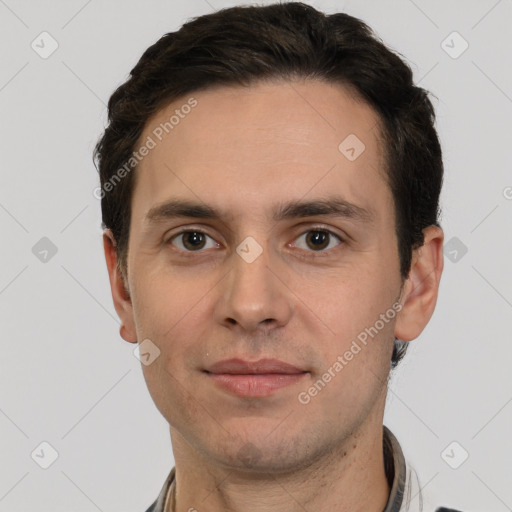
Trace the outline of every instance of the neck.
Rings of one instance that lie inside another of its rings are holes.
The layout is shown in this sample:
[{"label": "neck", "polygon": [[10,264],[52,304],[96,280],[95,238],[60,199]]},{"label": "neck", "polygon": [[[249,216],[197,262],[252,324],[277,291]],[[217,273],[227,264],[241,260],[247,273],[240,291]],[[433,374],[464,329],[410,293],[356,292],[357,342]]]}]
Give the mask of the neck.
[{"label": "neck", "polygon": [[176,465],[176,512],[204,511],[217,512],[246,512],[250,503],[250,512],[302,512],[306,510],[335,510],[339,512],[382,512],[387,502],[390,491],[384,468],[382,421],[379,425],[363,426],[345,439],[335,449],[331,449],[292,472],[280,473],[247,470],[223,466],[205,458],[192,448],[178,432],[171,428],[171,435]]}]

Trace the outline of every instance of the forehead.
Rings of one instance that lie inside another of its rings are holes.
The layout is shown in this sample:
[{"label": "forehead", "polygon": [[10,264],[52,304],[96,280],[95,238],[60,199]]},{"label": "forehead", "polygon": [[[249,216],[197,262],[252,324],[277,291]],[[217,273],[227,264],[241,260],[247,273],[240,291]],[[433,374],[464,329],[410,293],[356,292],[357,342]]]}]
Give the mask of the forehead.
[{"label": "forehead", "polygon": [[181,97],[159,111],[147,122],[140,141],[152,141],[152,148],[137,166],[134,209],[141,215],[170,195],[197,199],[220,206],[228,201],[235,206],[262,205],[296,199],[307,194],[326,195],[334,188],[353,203],[378,203],[375,193],[378,188],[383,199],[389,199],[383,171],[384,163],[379,118],[376,112],[347,88],[333,84],[311,80],[298,82],[279,81],[270,83],[256,83],[249,87],[235,86],[212,88]]}]

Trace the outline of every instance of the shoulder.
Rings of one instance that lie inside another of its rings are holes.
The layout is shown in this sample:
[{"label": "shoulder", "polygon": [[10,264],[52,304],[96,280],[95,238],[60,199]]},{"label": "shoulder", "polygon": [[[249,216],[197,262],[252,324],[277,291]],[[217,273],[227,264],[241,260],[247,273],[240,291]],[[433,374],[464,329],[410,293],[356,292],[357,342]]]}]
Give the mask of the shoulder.
[{"label": "shoulder", "polygon": [[173,467],[170,472],[165,481],[158,497],[145,512],[163,512],[169,509],[168,505],[169,502],[173,503],[172,491],[175,477],[175,467]]},{"label": "shoulder", "polygon": [[398,440],[388,428],[384,425],[384,457],[388,462],[388,467],[387,471],[392,475],[392,483],[390,497],[385,512],[392,512],[397,510],[400,512],[462,512],[464,511],[439,504],[447,502],[433,489],[422,482],[414,467],[406,457]]},{"label": "shoulder", "polygon": [[[155,511],[156,501],[145,511],[148,512],[153,512]],[[450,509],[442,509],[442,511],[441,512],[445,511],[445,512]],[[439,510],[441,510],[440,508]]]}]

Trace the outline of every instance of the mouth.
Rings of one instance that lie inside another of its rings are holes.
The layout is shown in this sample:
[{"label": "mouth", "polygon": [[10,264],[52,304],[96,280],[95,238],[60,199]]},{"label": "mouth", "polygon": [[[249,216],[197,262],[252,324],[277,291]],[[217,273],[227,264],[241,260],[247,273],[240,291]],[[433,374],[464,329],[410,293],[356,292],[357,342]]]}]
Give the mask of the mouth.
[{"label": "mouth", "polygon": [[265,397],[271,395],[280,389],[293,385],[303,379],[309,372],[293,365],[276,359],[263,359],[253,362],[246,361],[239,359],[231,359],[217,362],[204,371],[211,380],[221,389],[237,396],[244,397]]}]

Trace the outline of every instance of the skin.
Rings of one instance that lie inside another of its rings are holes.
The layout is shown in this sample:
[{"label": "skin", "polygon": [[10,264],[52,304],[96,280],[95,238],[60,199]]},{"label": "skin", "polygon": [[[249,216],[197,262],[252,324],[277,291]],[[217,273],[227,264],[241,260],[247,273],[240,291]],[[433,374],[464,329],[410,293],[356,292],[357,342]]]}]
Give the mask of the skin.
[{"label": "skin", "polygon": [[[199,104],[139,164],[133,198],[126,278],[118,271],[115,243],[109,229],[104,232],[104,247],[115,308],[121,320],[121,336],[131,344],[148,338],[162,351],[152,364],[142,367],[153,401],[169,423],[176,468],[177,512],[190,510],[245,512],[323,510],[382,512],[389,495],[382,453],[382,425],[394,335],[407,342],[419,336],[435,309],[442,268],[443,231],[435,226],[424,229],[425,244],[414,252],[409,278],[401,280],[392,194],[386,183],[378,117],[373,109],[342,87],[317,81],[278,82],[242,87],[220,87],[193,94]],[[254,361],[264,357],[281,359],[308,372],[300,381],[262,398],[237,397],[215,386],[203,370],[214,362],[233,357]],[[370,212],[371,220],[320,215],[274,221],[271,214],[276,206],[292,200],[320,201],[335,195]],[[402,308],[307,405],[296,398],[314,384],[349,349],[356,336],[377,321],[397,300]],[[150,223],[147,213],[174,197],[207,204],[223,212],[221,219],[166,218]],[[365,143],[365,151],[352,162],[337,147],[351,133]],[[248,264],[235,250],[248,235],[263,248],[259,258]],[[148,121],[141,141],[189,98],[176,100]],[[190,249],[190,236],[175,236],[184,229],[206,232],[201,249]],[[320,229],[334,233],[321,248],[310,236]],[[242,455],[248,451],[254,455],[250,463]]]}]

